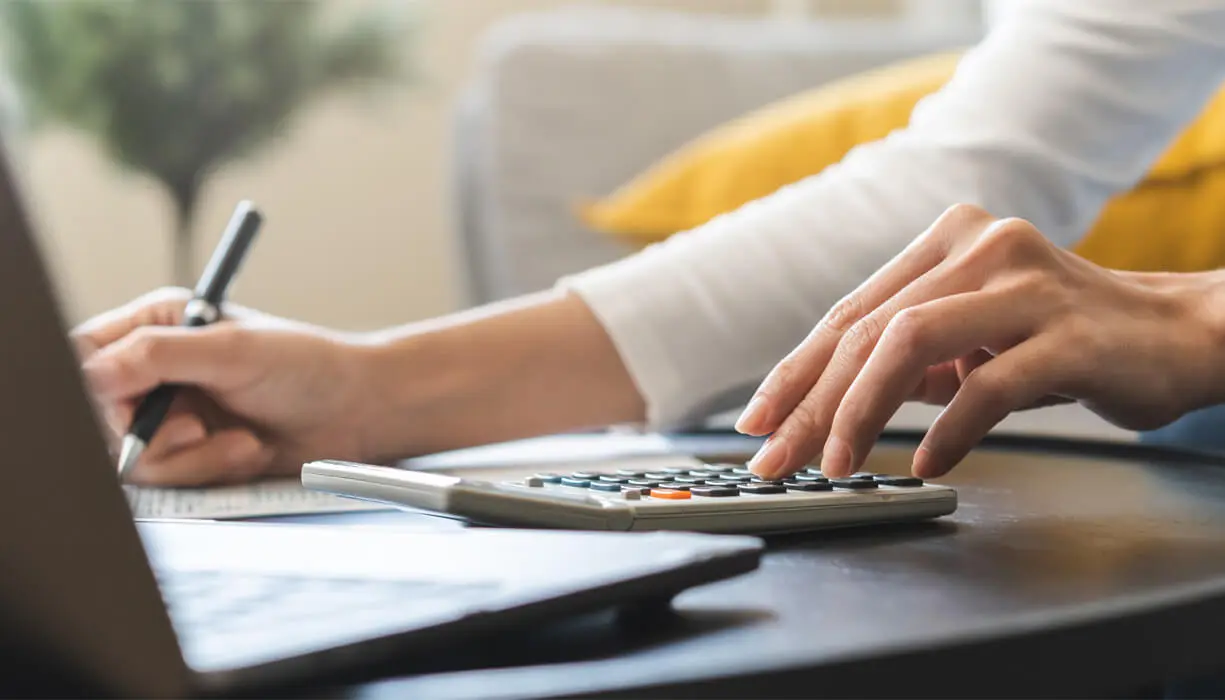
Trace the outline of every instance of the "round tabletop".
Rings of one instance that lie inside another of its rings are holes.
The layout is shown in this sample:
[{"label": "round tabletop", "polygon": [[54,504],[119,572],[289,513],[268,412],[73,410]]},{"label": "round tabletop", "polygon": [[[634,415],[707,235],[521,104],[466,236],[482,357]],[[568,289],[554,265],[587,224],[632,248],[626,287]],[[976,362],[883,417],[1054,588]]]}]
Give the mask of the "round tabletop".
[{"label": "round tabletop", "polygon": [[[401,678],[345,689],[347,695],[428,698],[536,697],[593,694],[748,697],[786,696],[1117,695],[1168,679],[1225,668],[1225,653],[1214,641],[1225,620],[1225,466],[1174,454],[1124,447],[1096,450],[1070,442],[1060,450],[1023,440],[979,449],[941,482],[959,490],[959,510],[932,523],[873,527],[772,538],[759,571],[685,592],[674,601],[675,614],[626,619],[593,616],[541,630],[513,631],[476,648],[421,661],[418,668],[403,668]],[[755,440],[702,436],[677,440],[680,450],[720,458],[751,455]],[[865,470],[907,474],[915,443],[905,437],[887,440],[874,451]],[[405,519],[425,517],[398,513],[387,517]]]}]

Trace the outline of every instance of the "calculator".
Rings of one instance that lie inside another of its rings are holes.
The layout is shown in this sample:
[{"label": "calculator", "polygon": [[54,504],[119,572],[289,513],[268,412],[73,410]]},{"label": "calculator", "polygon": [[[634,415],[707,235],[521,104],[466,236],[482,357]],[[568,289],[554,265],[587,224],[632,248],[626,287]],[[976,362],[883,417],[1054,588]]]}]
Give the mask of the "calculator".
[{"label": "calculator", "polygon": [[951,487],[930,483],[913,476],[860,472],[846,478],[826,478],[816,466],[782,480],[769,481],[753,476],[743,463],[709,463],[692,457],[653,457],[584,464],[571,471],[553,463],[547,471],[525,467],[423,471],[332,460],[305,463],[300,477],[305,488],[415,510],[423,510],[486,525],[621,531],[672,530],[732,534],[770,534],[932,519],[955,512],[958,493]]}]

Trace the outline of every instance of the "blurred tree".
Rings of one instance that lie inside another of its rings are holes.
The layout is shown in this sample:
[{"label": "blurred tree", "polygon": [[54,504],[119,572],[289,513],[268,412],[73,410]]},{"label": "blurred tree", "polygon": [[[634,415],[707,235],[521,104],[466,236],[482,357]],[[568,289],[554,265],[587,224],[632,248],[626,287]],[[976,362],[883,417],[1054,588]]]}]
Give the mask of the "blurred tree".
[{"label": "blurred tree", "polygon": [[8,61],[34,122],[61,122],[91,133],[114,160],[126,167],[151,175],[167,189],[176,211],[174,280],[180,285],[194,284],[193,222],[202,185],[219,166],[251,154],[283,132],[300,107],[333,88],[387,83],[407,76],[401,61],[413,25],[383,13],[370,12],[353,18],[338,29],[324,28],[324,6],[315,0],[0,0],[0,20],[7,29]]}]

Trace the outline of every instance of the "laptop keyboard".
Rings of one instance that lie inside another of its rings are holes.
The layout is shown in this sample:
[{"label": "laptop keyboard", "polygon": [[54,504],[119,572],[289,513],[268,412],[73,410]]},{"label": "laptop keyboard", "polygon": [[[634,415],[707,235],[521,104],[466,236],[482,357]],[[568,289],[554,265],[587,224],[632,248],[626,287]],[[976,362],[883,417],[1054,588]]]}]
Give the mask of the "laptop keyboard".
[{"label": "laptop keyboard", "polygon": [[292,645],[310,645],[309,637],[331,636],[337,632],[348,634],[361,632],[359,628],[385,628],[385,634],[407,629],[449,612],[456,613],[474,603],[489,600],[500,587],[495,584],[469,584],[429,581],[310,578],[306,577],[202,571],[175,572],[161,571],[156,574],[168,612],[188,654],[192,648],[213,652],[223,649],[228,641],[274,640]]}]

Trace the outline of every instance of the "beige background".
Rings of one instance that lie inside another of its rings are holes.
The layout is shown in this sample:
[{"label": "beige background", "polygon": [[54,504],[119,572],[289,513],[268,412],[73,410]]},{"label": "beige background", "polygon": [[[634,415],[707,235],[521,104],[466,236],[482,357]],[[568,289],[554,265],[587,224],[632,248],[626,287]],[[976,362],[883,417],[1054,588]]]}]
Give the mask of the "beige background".
[{"label": "beige background", "polygon": [[[254,158],[219,171],[205,190],[198,225],[198,264],[203,264],[238,198],[253,197],[268,214],[267,228],[233,293],[236,300],[304,320],[353,329],[374,328],[423,318],[455,309],[460,304],[450,218],[450,121],[453,102],[469,75],[473,47],[486,27],[512,13],[569,4],[560,0],[427,0],[428,24],[417,52],[426,82],[374,101],[339,97],[319,102],[285,130],[279,143]],[[47,253],[53,264],[64,303],[73,323],[170,281],[170,209],[168,200],[150,179],[114,168],[85,136],[63,131],[48,131],[23,144],[20,157]],[[606,0],[615,4],[754,14],[803,6],[792,0]],[[907,5],[903,0],[827,0],[807,4],[818,12],[889,11]],[[351,9],[355,0],[335,0],[342,9]]]}]

